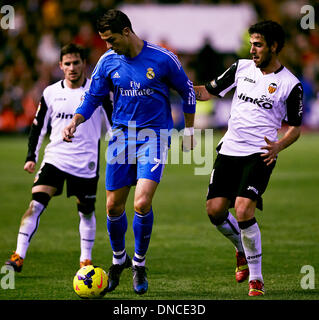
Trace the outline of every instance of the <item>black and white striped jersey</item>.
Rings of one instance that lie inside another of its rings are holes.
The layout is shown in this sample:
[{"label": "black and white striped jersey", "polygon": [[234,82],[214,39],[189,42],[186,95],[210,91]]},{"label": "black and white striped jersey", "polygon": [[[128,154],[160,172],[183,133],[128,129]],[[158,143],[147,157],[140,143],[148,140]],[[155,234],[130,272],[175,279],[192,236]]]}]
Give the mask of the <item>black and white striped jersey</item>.
[{"label": "black and white striped jersey", "polygon": [[64,142],[62,138],[62,131],[70,122],[76,109],[83,99],[85,91],[89,88],[89,81],[87,78],[84,83],[80,88],[72,89],[65,84],[65,80],[59,81],[47,87],[44,91],[30,131],[28,146],[28,153],[26,161],[38,161],[39,153],[40,148],[49,126],[51,127],[50,140],[45,149],[42,164],[49,163],[61,170],[75,176],[87,178],[92,178],[98,175],[99,161],[99,143],[101,135],[102,122],[106,123],[107,130],[110,126],[108,119],[102,106],[96,109],[91,118],[77,127],[72,143]]},{"label": "black and white striped jersey", "polygon": [[230,117],[228,124],[228,129],[222,140],[221,148],[219,152],[222,154],[236,156],[243,156],[260,152],[265,152],[259,149],[267,144],[264,140],[265,135],[270,141],[278,141],[277,132],[281,127],[283,121],[287,121],[288,125],[295,126],[300,126],[302,120],[303,100],[303,89],[299,80],[286,68],[282,66],[275,72],[264,75],[252,60],[241,59],[236,62],[220,76],[206,85],[206,89],[213,95],[222,97],[235,86],[235,92],[232,101]]}]

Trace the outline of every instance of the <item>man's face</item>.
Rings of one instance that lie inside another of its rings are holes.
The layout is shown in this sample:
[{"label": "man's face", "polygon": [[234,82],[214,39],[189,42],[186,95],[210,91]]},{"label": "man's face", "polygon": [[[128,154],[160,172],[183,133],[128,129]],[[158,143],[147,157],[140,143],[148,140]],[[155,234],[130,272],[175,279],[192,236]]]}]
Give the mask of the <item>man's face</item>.
[{"label": "man's face", "polygon": [[255,33],[250,36],[250,42],[251,46],[250,53],[255,64],[257,68],[263,68],[267,67],[271,60],[273,55],[273,53],[270,48],[269,48],[263,35],[256,33]]},{"label": "man's face", "polygon": [[128,55],[129,50],[128,47],[128,37],[127,39],[128,32],[127,28],[124,28],[122,32],[123,33],[112,33],[111,30],[107,30],[103,33],[99,32],[99,34],[102,40],[106,42],[107,48],[108,49],[113,49],[117,54],[122,55]]},{"label": "man's face", "polygon": [[60,61],[60,66],[61,70],[64,72],[65,78],[65,79],[73,83],[75,83],[80,80],[82,76],[85,69],[85,63],[81,58],[79,53],[69,53],[71,54],[67,54],[62,57],[62,61]]}]

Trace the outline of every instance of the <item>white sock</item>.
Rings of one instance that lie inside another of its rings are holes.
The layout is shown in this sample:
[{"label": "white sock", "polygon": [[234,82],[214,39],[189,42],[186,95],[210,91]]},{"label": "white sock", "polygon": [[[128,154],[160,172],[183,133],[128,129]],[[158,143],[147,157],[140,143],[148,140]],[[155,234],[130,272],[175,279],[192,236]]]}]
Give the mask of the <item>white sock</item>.
[{"label": "white sock", "polygon": [[216,226],[217,229],[226,237],[233,243],[237,251],[241,252],[245,252],[244,251],[242,244],[241,235],[241,231],[238,225],[238,223],[234,216],[229,212],[227,217],[225,221],[221,224]]},{"label": "white sock", "polygon": [[112,264],[118,264],[120,265],[124,263],[126,259],[126,251],[124,248],[124,250],[117,252],[113,251],[113,253]]},{"label": "white sock", "polygon": [[41,214],[44,210],[46,206],[35,200],[31,200],[29,208],[26,213],[22,218],[17,239],[17,243],[16,252],[21,258],[25,258],[31,239],[37,230]]},{"label": "white sock", "polygon": [[83,261],[87,259],[92,260],[92,250],[94,243],[95,239],[96,227],[96,221],[95,212],[93,211],[92,213],[88,214],[83,214],[83,213],[79,211],[80,221],[79,226],[80,238],[80,242],[81,252],[80,261]]},{"label": "white sock", "polygon": [[259,280],[263,282],[262,271],[261,273],[262,265],[262,257],[261,236],[260,231],[257,222],[245,229],[241,229],[241,234],[242,242],[244,249],[249,268],[249,281],[254,280]]},{"label": "white sock", "polygon": [[143,256],[139,255],[136,253],[135,252],[134,257],[132,261],[133,266],[145,266],[145,264],[146,258],[145,260],[145,255]]}]

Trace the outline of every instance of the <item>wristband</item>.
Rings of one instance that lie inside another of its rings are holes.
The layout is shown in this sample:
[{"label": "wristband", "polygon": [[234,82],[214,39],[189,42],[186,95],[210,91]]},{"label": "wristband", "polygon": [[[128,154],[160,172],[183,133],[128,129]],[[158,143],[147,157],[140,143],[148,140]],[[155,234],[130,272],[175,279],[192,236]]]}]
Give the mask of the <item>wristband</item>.
[{"label": "wristband", "polygon": [[193,136],[194,134],[194,127],[185,127],[184,130],[184,136]]}]

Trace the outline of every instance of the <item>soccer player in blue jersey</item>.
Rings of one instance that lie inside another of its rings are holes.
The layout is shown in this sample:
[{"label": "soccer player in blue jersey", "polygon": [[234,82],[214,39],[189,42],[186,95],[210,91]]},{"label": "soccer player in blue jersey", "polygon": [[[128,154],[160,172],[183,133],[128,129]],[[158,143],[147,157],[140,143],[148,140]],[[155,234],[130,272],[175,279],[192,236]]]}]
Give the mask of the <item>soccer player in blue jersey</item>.
[{"label": "soccer player in blue jersey", "polygon": [[[97,24],[100,37],[111,47],[100,59],[92,74],[91,84],[82,103],[76,111],[71,123],[63,131],[64,141],[71,142],[78,125],[90,118],[95,109],[109,92],[113,91],[113,137],[109,143],[108,149],[106,170],[107,216],[107,227],[110,241],[113,252],[113,261],[108,273],[109,280],[108,291],[114,290],[119,283],[120,276],[123,270],[132,266],[133,274],[133,288],[138,295],[147,292],[148,284],[145,268],[145,257],[148,249],[152,231],[153,221],[152,200],[161,178],[169,144],[169,130],[173,128],[169,94],[170,88],[174,89],[181,95],[185,121],[184,142],[188,143],[187,149],[193,149],[194,118],[196,101],[192,83],[186,75],[177,57],[168,50],[140,39],[133,31],[130,20],[123,12],[111,9],[100,17]],[[125,249],[125,235],[127,228],[127,219],[125,209],[126,202],[130,189],[135,184],[133,230],[135,238],[135,251],[132,262]]]}]

